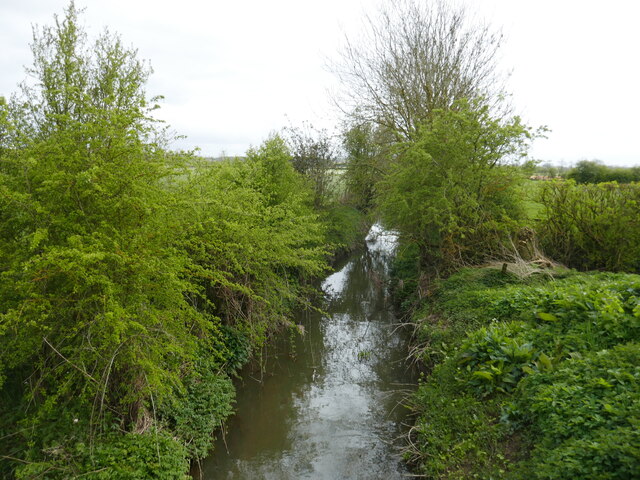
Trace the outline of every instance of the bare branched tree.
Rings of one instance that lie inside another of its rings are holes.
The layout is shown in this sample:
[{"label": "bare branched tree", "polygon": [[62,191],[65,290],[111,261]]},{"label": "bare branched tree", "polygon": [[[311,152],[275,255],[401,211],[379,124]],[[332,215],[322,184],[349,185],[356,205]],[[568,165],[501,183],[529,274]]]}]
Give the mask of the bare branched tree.
[{"label": "bare branched tree", "polygon": [[331,171],[337,160],[337,151],[333,141],[325,129],[318,130],[310,124],[305,122],[301,127],[285,127],[284,134],[292,156],[292,166],[309,181],[314,191],[314,203],[316,207],[325,206],[331,193],[333,177]]},{"label": "bare branched tree", "polygon": [[339,60],[330,67],[341,81],[344,88],[343,94],[336,100],[342,110],[360,121],[370,121],[397,133],[402,138],[411,138],[419,125],[429,120],[430,114],[434,109],[448,109],[460,98],[475,99],[482,97],[495,104],[502,96],[502,79],[497,70],[497,54],[503,36],[486,25],[472,22],[463,6],[442,0],[427,2],[415,0],[389,0],[380,10],[377,16],[366,17],[364,34],[356,40],[347,37],[343,48],[339,53]]}]

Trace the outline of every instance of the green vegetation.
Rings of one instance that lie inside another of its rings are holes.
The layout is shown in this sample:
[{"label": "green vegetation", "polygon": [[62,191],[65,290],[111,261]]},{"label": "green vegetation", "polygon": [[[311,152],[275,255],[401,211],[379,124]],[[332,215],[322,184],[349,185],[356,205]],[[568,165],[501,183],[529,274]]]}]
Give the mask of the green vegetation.
[{"label": "green vegetation", "polygon": [[285,129],[287,140],[292,156],[291,161],[295,170],[303,176],[307,181],[314,194],[314,204],[318,209],[327,206],[334,199],[335,179],[332,170],[336,162],[336,153],[332,142],[326,130],[317,130],[311,124],[306,124],[300,128],[289,127]]},{"label": "green vegetation", "polygon": [[[396,302],[416,329],[413,356],[425,369],[421,384],[412,399],[417,418],[411,431],[406,457],[419,475],[437,479],[632,478],[640,472],[639,414],[640,292],[637,239],[639,235],[637,185],[620,176],[634,170],[600,168],[599,176],[575,178],[580,182],[599,182],[615,172],[622,184],[579,185],[572,181],[526,181],[535,165],[525,158],[529,141],[541,134],[505,113],[503,98],[482,82],[495,76],[493,59],[500,42],[485,26],[466,23],[465,12],[442,2],[426,8],[408,0],[383,9],[379,18],[371,19],[367,45],[347,45],[341,71],[354,103],[352,119],[357,124],[371,124],[384,133],[387,142],[374,141],[387,157],[370,189],[368,182],[354,182],[362,198],[374,191],[374,203],[388,227],[400,231],[400,245],[393,270]],[[582,273],[557,267],[554,260],[581,270],[597,269],[624,273]],[[595,167],[584,162],[571,176]],[[455,49],[456,56],[443,54]]]},{"label": "green vegetation", "polygon": [[[413,401],[418,415],[407,457],[421,475],[445,479],[468,478],[631,478],[640,471],[640,345],[640,264],[639,181],[637,169],[617,169],[583,161],[568,175],[576,181],[525,182],[532,164],[525,160],[529,144],[539,133],[508,114],[502,93],[493,89],[500,37],[485,26],[470,25],[463,12],[440,1],[426,8],[406,0],[369,19],[370,37],[363,46],[348,43],[339,75],[350,88],[351,112],[342,139],[347,164],[343,174],[336,172],[336,149],[326,131],[290,128],[248,152],[244,158],[210,163],[189,152],[172,152],[169,131],[153,117],[157,99],[148,97],[144,89],[151,69],[108,31],[91,44],[81,27],[73,1],[54,26],[34,31],[32,77],[10,101],[0,97],[0,415],[0,475],[4,478],[184,479],[191,460],[206,456],[213,431],[232,413],[235,392],[231,379],[274,332],[291,327],[291,309],[309,303],[313,280],[327,270],[327,260],[359,244],[372,217],[379,215],[402,236],[394,269],[396,301],[417,326],[415,356],[427,370]],[[546,255],[572,268],[626,273],[579,273],[558,268],[538,250],[538,244]],[[508,268],[465,268],[497,260]],[[526,274],[513,274],[515,265],[526,265]]]},{"label": "green vegetation", "polygon": [[[328,215],[313,208],[314,190],[294,168],[288,146],[277,136],[247,154],[246,159],[209,163],[188,152],[170,152],[171,137],[151,115],[156,106],[143,90],[150,70],[115,36],[105,33],[91,44],[81,27],[73,2],[54,26],[35,31],[33,85],[26,83],[20,95],[0,104],[0,385],[0,476],[6,478],[184,479],[191,459],[205,457],[211,445],[212,433],[233,411],[234,389],[230,379],[275,330],[289,327],[292,308],[307,301],[312,280],[327,269],[326,259],[336,245],[327,242],[328,232],[356,222],[361,218],[347,211]],[[353,242],[353,234],[347,238],[333,238],[329,241]]]},{"label": "green vegetation", "polygon": [[[419,251],[410,243],[401,250],[394,269],[397,299],[402,309],[411,312],[411,321],[417,327],[413,354],[428,371],[412,401],[418,415],[406,457],[427,478],[458,479],[468,478],[547,479],[633,478],[640,469],[640,445],[637,434],[640,411],[640,343],[640,276],[616,273],[584,273],[556,268],[545,257],[529,258],[538,262],[524,262],[518,255],[514,264],[505,256],[496,268],[462,268],[449,277],[425,275],[429,265],[422,266]],[[596,185],[576,185],[572,180],[523,184],[522,195],[511,198],[525,207],[534,246],[539,240],[544,252],[572,267],[638,273],[637,184],[604,183]]]},{"label": "green vegetation", "polygon": [[541,271],[523,279],[493,268],[463,270],[438,284],[435,296],[414,314],[422,347],[418,354],[433,370],[421,384],[413,400],[419,416],[412,432],[412,449],[406,454],[420,472],[431,478],[451,479],[456,478],[631,478],[640,468],[637,426],[640,419],[640,343],[640,276],[625,274],[583,274],[561,270],[555,278]]},{"label": "green vegetation", "polygon": [[343,147],[346,154],[347,166],[345,174],[346,194],[348,202],[361,211],[369,212],[375,207],[376,184],[385,168],[385,150],[380,144],[385,141],[382,131],[369,122],[362,124],[357,124],[347,127],[343,135]]},{"label": "green vegetation", "polygon": [[575,167],[570,170],[567,174],[567,178],[574,180],[577,184],[598,183],[612,182],[625,183],[640,182],[640,166],[628,168],[622,167],[613,167],[605,165],[598,161],[592,161],[584,160],[577,163]]},{"label": "green vegetation", "polygon": [[402,146],[396,158],[379,184],[379,205],[386,223],[401,231],[404,241],[414,243],[420,251],[420,261],[431,269],[444,270],[481,259],[497,252],[506,239],[516,231],[522,213],[515,199],[515,186],[522,176],[516,169],[508,166],[508,161],[516,161],[526,153],[527,142],[532,133],[517,118],[501,119],[492,118],[488,107],[479,102],[470,103],[462,101],[455,104],[452,110],[433,110],[431,119],[420,131],[418,138]]},{"label": "green vegetation", "polygon": [[361,202],[354,186],[350,180],[349,172],[357,157],[347,150],[347,174],[341,169],[337,169],[337,149],[326,130],[318,130],[306,123],[300,128],[289,127],[284,130],[287,145],[291,153],[291,162],[295,170],[300,174],[307,186],[313,193],[313,203],[327,229],[326,238],[334,253],[334,258],[347,254],[361,245],[372,222],[367,216],[368,211]]},{"label": "green vegetation", "polygon": [[584,270],[601,269],[612,271],[640,272],[640,218],[639,214],[640,198],[640,183],[628,184],[606,183],[578,185],[571,181],[545,182],[540,193],[540,202],[545,208],[539,228],[540,240],[545,251],[555,259],[569,266]]}]

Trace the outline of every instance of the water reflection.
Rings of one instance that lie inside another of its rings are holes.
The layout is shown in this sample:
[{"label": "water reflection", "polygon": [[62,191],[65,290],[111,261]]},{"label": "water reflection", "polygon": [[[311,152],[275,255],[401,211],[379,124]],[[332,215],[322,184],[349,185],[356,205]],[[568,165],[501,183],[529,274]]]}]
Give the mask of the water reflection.
[{"label": "water reflection", "polygon": [[323,281],[328,316],[306,312],[296,320],[305,326],[306,334],[278,345],[278,353],[267,360],[267,372],[260,382],[247,375],[238,393],[237,414],[230,423],[226,442],[219,438],[214,453],[204,464],[203,471],[205,479],[387,479],[403,478],[404,470],[391,440],[397,436],[404,410],[397,405],[402,396],[398,385],[409,380],[404,364],[404,343],[394,324],[385,287],[388,271],[388,260],[395,246],[395,236],[375,225],[367,240],[367,250],[353,257],[340,269]]}]

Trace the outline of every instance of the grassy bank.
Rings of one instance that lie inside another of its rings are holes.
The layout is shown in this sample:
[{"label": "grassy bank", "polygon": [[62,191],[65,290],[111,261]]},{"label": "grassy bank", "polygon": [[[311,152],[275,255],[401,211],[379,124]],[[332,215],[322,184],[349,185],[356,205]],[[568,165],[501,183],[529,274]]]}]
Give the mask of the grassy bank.
[{"label": "grassy bank", "polygon": [[414,464],[417,473],[436,479],[461,479],[465,478],[612,479],[634,478],[640,471],[640,343],[640,277],[634,274],[580,273],[568,270],[546,270],[520,276],[493,267],[465,269],[435,285],[427,298],[421,301],[411,297],[416,281],[411,275],[411,254],[409,250],[401,255],[396,270],[404,287],[404,306],[414,304],[412,320],[416,325],[417,346],[413,355],[426,366],[426,372],[413,399],[416,421],[411,434],[411,446],[405,457]]}]

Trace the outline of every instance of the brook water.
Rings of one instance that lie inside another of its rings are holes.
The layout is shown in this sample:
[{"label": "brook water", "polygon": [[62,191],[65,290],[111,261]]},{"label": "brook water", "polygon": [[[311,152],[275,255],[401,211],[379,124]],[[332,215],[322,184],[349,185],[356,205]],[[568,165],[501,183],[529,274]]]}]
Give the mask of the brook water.
[{"label": "brook water", "polygon": [[292,335],[268,354],[265,372],[245,372],[243,384],[238,387],[237,414],[229,423],[226,438],[217,439],[213,455],[203,463],[203,478],[207,480],[246,479],[282,480],[287,479],[401,479],[407,473],[400,462],[399,441],[393,441],[401,434],[401,424],[406,412],[400,403],[410,386],[411,379],[405,365],[406,343],[393,315],[386,287],[390,257],[395,246],[395,237],[375,224],[367,239],[367,249],[353,256],[335,273],[326,278],[322,286],[326,296],[325,315],[306,312],[295,319],[305,331],[303,336]]}]

